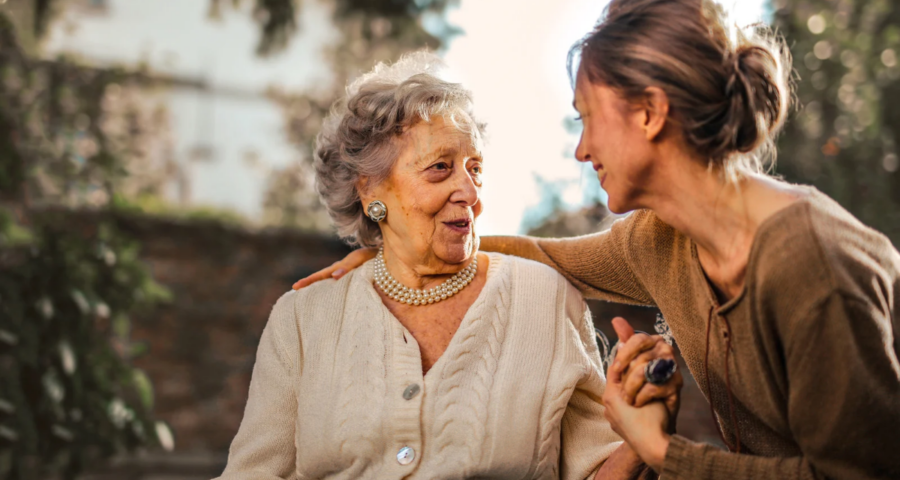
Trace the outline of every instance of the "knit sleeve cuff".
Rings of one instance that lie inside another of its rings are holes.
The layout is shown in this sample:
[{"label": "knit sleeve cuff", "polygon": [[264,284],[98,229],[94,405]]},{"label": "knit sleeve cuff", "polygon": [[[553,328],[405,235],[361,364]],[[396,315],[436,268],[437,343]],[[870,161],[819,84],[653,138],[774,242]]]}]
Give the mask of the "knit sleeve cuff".
[{"label": "knit sleeve cuff", "polygon": [[671,435],[669,445],[664,460],[662,471],[659,475],[667,480],[680,479],[687,479],[691,478],[690,469],[690,457],[697,446],[687,439],[679,435]]}]

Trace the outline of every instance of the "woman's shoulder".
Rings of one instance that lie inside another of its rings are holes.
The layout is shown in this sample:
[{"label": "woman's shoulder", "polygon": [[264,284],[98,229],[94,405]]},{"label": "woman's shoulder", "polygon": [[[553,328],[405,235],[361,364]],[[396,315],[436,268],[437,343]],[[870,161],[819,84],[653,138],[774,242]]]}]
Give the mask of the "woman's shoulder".
[{"label": "woman's shoulder", "polygon": [[[812,187],[806,187],[806,195],[764,222],[756,237],[755,267],[758,279],[778,291],[793,284],[797,288],[814,289],[824,295],[839,291],[853,295],[863,294],[858,289],[878,278],[881,282],[894,283],[900,276],[900,255],[886,236],[865,225],[834,200]],[[802,276],[802,282],[796,282]]]},{"label": "woman's shoulder", "polygon": [[830,197],[817,191],[810,199],[807,211],[809,221],[810,237],[815,240],[822,259],[829,266],[835,287],[847,293],[854,294],[856,289],[864,284],[872,285],[875,277],[879,277],[880,283],[896,283],[900,277],[900,254],[887,236],[864,224]]},{"label": "woman's shoulder", "polygon": [[805,201],[806,207],[804,214],[809,218],[809,225],[811,232],[821,245],[826,255],[839,255],[843,252],[858,250],[865,250],[870,252],[874,255],[888,255],[897,254],[890,241],[885,235],[863,223],[833,199],[813,188],[811,193]]},{"label": "woman's shoulder", "polygon": [[490,264],[489,267],[489,276],[496,275],[501,275],[509,277],[512,281],[527,281],[538,286],[546,286],[557,285],[559,281],[566,282],[565,278],[554,269],[548,265],[525,258],[493,252],[481,252],[488,256]]},{"label": "woman's shoulder", "polygon": [[580,292],[560,273],[548,265],[524,258],[497,253],[489,252],[488,255],[491,263],[490,270],[505,276],[516,286],[516,294],[530,296],[534,295],[548,299],[560,295],[559,301],[565,303],[567,316],[577,319],[583,314],[584,306],[584,299]]},{"label": "woman's shoulder", "polygon": [[[896,250],[885,235],[865,225],[837,202],[813,187],[805,187],[806,194],[792,204],[773,215],[760,226],[757,236],[760,249],[768,253],[788,252],[799,262],[827,262],[832,264],[855,263],[861,255],[875,258],[889,258],[896,255]],[[785,253],[778,255],[784,257]]]},{"label": "woman's shoulder", "polygon": [[351,270],[340,278],[336,280],[330,278],[316,282],[297,291],[297,301],[306,304],[317,304],[324,303],[333,305],[336,298],[342,298],[348,296],[350,288],[357,288],[367,282],[370,283],[374,280],[372,265],[375,259],[370,259],[359,266]]},{"label": "woman's shoulder", "polygon": [[281,296],[273,308],[273,312],[278,311],[284,319],[290,317],[293,328],[306,330],[318,328],[326,319],[334,316],[336,312],[342,312],[346,307],[346,299],[352,295],[357,305],[365,300],[366,295],[362,292],[355,291],[351,294],[351,289],[359,289],[369,272],[366,264],[350,272],[339,279],[328,279],[320,281],[295,291],[291,290]]}]

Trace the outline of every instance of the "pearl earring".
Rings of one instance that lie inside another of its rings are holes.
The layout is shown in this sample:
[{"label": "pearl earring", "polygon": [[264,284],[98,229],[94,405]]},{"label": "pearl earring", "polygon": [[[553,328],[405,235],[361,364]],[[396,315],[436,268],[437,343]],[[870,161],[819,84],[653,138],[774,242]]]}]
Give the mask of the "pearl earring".
[{"label": "pearl earring", "polygon": [[378,223],[385,219],[387,213],[387,209],[384,203],[379,200],[375,200],[368,205],[367,210],[367,216],[373,221]]}]

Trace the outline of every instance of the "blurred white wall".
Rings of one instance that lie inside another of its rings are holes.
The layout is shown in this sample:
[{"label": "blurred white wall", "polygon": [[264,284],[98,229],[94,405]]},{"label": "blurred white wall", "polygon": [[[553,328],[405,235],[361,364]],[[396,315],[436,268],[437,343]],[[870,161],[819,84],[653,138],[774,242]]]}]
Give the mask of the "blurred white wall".
[{"label": "blurred white wall", "polygon": [[[281,86],[295,90],[310,89],[331,81],[331,74],[322,54],[324,47],[337,40],[338,33],[331,23],[329,10],[316,0],[303,2],[299,32],[287,50],[270,58],[261,58],[254,53],[260,33],[249,12],[231,10],[231,1],[223,2],[222,18],[213,22],[208,16],[210,0],[77,0],[54,25],[44,48],[45,55],[52,57],[60,53],[72,53],[100,65],[146,63],[153,72],[203,81],[211,87],[209,91],[178,87],[169,90],[162,96],[170,113],[176,145],[176,157],[189,179],[188,201],[195,205],[207,205],[234,210],[253,220],[260,215],[267,171],[287,164],[297,156],[285,139],[281,110],[261,94],[269,86]],[[172,200],[177,200],[178,192],[172,192]],[[245,2],[248,9],[254,2]]]},{"label": "blurred white wall", "polygon": [[[234,209],[253,219],[260,214],[266,170],[284,165],[296,157],[284,139],[279,109],[257,94],[270,84],[303,90],[331,81],[321,48],[338,39],[327,8],[315,0],[302,2],[301,31],[287,51],[272,58],[259,58],[254,51],[260,32],[248,13],[225,10],[223,18],[215,23],[206,18],[210,0],[77,0],[82,3],[106,5],[102,8],[69,8],[63,21],[56,23],[45,48],[49,55],[72,51],[102,64],[146,62],[154,71],[203,79],[215,88],[235,94],[208,94],[178,88],[167,95],[176,135],[178,157],[185,165],[191,181],[190,202]],[[563,199],[574,208],[599,187],[593,171],[578,164],[572,156],[578,137],[563,128],[564,117],[573,116],[571,88],[565,66],[568,48],[594,25],[606,5],[606,0],[462,0],[461,5],[448,11],[449,22],[466,32],[452,40],[443,53],[452,70],[475,94],[477,112],[489,125],[483,200],[486,207],[478,229],[481,234],[518,234],[524,213],[540,201],[535,175],[565,185]],[[731,5],[739,22],[750,24],[760,17],[764,0],[741,0]],[[197,151],[211,154],[197,159]]]}]

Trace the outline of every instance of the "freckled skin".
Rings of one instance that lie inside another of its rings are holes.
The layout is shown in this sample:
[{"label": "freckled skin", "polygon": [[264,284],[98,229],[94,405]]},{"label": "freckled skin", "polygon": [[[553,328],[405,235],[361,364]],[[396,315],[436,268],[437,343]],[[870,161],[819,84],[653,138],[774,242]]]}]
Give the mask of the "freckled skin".
[{"label": "freckled skin", "polygon": [[[388,212],[385,220],[379,223],[384,241],[385,259],[388,270],[400,282],[408,287],[420,289],[437,286],[468,265],[478,254],[478,270],[471,284],[449,299],[428,306],[411,306],[394,301],[377,289],[385,305],[412,335],[420,348],[423,372],[427,372],[445,351],[465,315],[485,284],[488,261],[487,255],[477,253],[478,240],[475,231],[475,220],[483,210],[480,200],[482,158],[479,143],[442,117],[434,117],[429,123],[421,122],[409,128],[396,140],[401,150],[389,177],[379,185],[368,185],[368,179],[361,179],[358,189],[364,206],[377,199],[386,205]],[[459,220],[469,220],[469,229],[454,229],[446,223]]]},{"label": "freckled skin", "polygon": [[400,303],[393,300],[376,288],[384,303],[391,312],[412,335],[419,346],[422,362],[423,374],[427,373],[448,347],[464,316],[481,291],[486,281],[488,262],[488,256],[478,253],[479,268],[471,284],[451,298],[435,304],[423,306],[413,306]]}]

